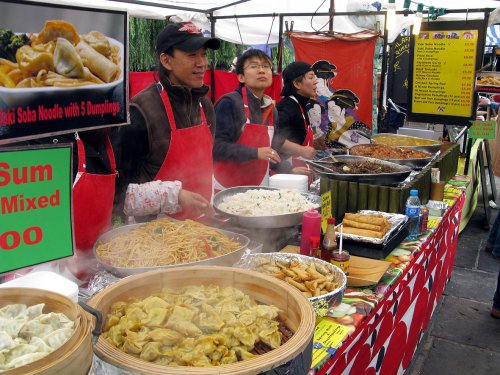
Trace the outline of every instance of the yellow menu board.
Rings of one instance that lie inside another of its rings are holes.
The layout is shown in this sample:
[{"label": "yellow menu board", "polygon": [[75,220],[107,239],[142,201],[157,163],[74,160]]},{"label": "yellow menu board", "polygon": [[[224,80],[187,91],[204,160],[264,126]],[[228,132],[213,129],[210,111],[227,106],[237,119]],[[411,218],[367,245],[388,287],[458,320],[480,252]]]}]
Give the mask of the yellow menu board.
[{"label": "yellow menu board", "polygon": [[413,79],[412,112],[417,113],[466,117],[471,117],[472,112],[475,71],[475,64],[478,35],[477,30],[447,30],[445,31],[422,31],[415,39]]}]

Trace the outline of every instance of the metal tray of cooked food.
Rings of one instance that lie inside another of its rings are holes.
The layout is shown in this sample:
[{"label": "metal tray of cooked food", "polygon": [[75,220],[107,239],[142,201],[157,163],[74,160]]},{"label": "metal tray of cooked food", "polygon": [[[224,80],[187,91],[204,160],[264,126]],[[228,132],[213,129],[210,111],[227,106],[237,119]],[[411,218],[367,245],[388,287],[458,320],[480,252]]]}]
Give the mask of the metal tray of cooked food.
[{"label": "metal tray of cooked food", "polygon": [[[434,154],[440,151],[443,144],[442,142],[415,137],[405,135],[381,133],[372,136],[372,142],[376,144],[382,144],[394,146],[411,148],[417,150],[426,151]],[[391,139],[390,143],[382,142],[383,138],[389,138]],[[409,145],[408,142],[411,143],[417,143],[417,145]],[[418,145],[418,143],[423,143],[425,144]]]},{"label": "metal tray of cooked food", "polygon": [[[375,238],[362,236],[353,234],[342,233],[344,240],[350,240],[370,244],[381,245],[385,245],[402,227],[408,220],[407,216],[402,214],[390,213],[378,211],[366,210],[361,210],[357,213],[364,214],[376,214],[385,216],[392,225],[382,238]],[[340,228],[341,224],[336,226],[336,234],[338,238],[340,235]]]},{"label": "metal tray of cooked food", "polygon": [[349,149],[349,154],[353,156],[359,156],[372,157],[377,159],[386,161],[410,167],[413,169],[421,169],[427,165],[438,156],[440,152],[433,154],[423,150],[418,150],[426,153],[430,156],[421,158],[401,158],[381,157],[370,155],[361,155],[364,153],[361,151],[356,152],[357,148],[366,146],[371,147],[389,147],[395,149],[409,149],[408,147],[394,146],[373,144],[369,145],[364,145],[354,146]]},{"label": "metal tray of cooked food", "polygon": [[[306,210],[285,214],[261,216],[247,216],[230,213],[220,209],[220,205],[226,198],[239,193],[244,193],[249,190],[263,189],[264,190],[288,190],[284,189],[258,186],[239,186],[237,187],[229,188],[216,193],[213,200],[214,209],[219,213],[230,218],[237,225],[247,228],[282,228],[295,226],[301,224],[303,215]],[[318,210],[321,206],[321,197],[313,194],[305,193],[299,193],[314,205],[311,207]]]},{"label": "metal tray of cooked food", "polygon": [[127,225],[115,228],[101,235],[96,242],[93,248],[93,252],[99,264],[103,266],[106,270],[119,277],[124,277],[149,271],[157,269],[170,268],[185,266],[210,265],[219,266],[231,266],[240,260],[245,250],[248,246],[250,242],[250,239],[244,235],[228,231],[217,229],[232,240],[238,242],[241,246],[232,252],[215,257],[193,262],[147,267],[117,267],[110,264],[103,259],[97,254],[96,249],[99,245],[108,241],[117,236],[121,235],[146,224],[147,223],[135,224]]},{"label": "metal tray of cooked food", "polygon": [[[411,172],[413,168],[395,163],[368,157],[347,155],[334,156],[336,161],[333,161],[331,157],[320,159],[313,164],[311,164],[315,172],[333,179],[344,181],[382,185],[395,185],[405,180]],[[348,164],[355,161],[364,161],[378,165],[380,169],[370,174],[354,174],[343,172],[336,172],[331,169],[333,167],[342,165],[336,163]],[[394,172],[383,172],[384,168],[389,168]]]}]

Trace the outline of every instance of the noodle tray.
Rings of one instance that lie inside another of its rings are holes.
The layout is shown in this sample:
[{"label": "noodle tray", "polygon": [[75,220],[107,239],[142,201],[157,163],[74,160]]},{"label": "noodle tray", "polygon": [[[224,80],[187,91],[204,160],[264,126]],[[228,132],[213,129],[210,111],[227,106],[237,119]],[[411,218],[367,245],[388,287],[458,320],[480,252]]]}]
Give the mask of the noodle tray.
[{"label": "noodle tray", "polygon": [[[288,190],[268,187],[254,186],[239,186],[237,187],[229,188],[221,191],[215,194],[213,202],[214,209],[221,214],[232,219],[236,225],[247,228],[283,228],[295,226],[301,224],[303,214],[308,210],[308,208],[298,209],[295,212],[283,214],[271,214],[247,215],[228,212],[222,208],[225,200],[241,193],[244,194],[254,191],[284,191]],[[310,208],[319,209],[321,206],[321,197],[313,194],[305,193],[297,193],[303,198],[308,201]]]},{"label": "noodle tray", "polygon": [[[349,151],[349,154],[352,155],[371,157],[406,166],[410,167],[413,169],[422,169],[438,156],[440,152],[434,153],[436,154],[428,153],[428,157],[412,158],[408,158],[402,157],[400,158],[372,156],[363,152],[363,148],[368,149],[372,148],[385,147],[390,147],[405,150],[412,149],[412,148],[400,146],[389,146],[381,145],[372,144],[368,145],[360,145],[352,147]],[[423,151],[422,149],[417,151]]]},{"label": "noodle tray", "polygon": [[[157,269],[172,268],[183,266],[198,266],[203,265],[226,266],[231,266],[239,260],[250,242],[250,239],[244,235],[228,231],[217,229],[216,230],[224,235],[230,240],[236,242],[238,247],[232,251],[222,255],[210,257],[202,260],[174,264],[139,267],[127,267],[117,266],[112,264],[99,255],[97,248],[101,245],[121,236],[125,235],[138,228],[148,223],[141,223],[139,224],[126,225],[111,230],[101,235],[94,246],[93,251],[98,262],[107,270],[113,274],[120,277],[125,277]],[[142,253],[146,253],[148,249],[138,248],[140,258]]]},{"label": "noodle tray", "polygon": [[[412,171],[410,167],[387,161],[361,156],[341,155],[335,157],[336,163],[329,157],[318,160],[316,164],[324,166],[324,168],[314,165],[313,168],[316,173],[337,180],[353,182],[364,183],[379,185],[396,185],[406,179]],[[352,165],[361,164],[365,163],[375,167],[371,173],[351,173]]]}]

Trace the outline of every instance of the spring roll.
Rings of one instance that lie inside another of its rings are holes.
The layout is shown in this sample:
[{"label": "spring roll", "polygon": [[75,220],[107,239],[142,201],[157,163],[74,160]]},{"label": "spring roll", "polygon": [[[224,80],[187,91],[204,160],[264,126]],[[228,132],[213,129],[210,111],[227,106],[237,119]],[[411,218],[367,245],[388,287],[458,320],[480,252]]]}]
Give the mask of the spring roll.
[{"label": "spring roll", "polygon": [[351,227],[376,231],[380,231],[381,232],[385,230],[385,226],[383,226],[371,224],[344,219],[342,222],[343,226],[344,224],[344,228],[347,227]]},{"label": "spring roll", "polygon": [[344,219],[350,220],[362,223],[370,224],[374,225],[383,226],[387,223],[387,218],[386,218],[381,215],[375,214],[360,214],[346,213],[344,217]]},{"label": "spring roll", "polygon": [[108,83],[113,81],[117,79],[120,73],[120,68],[115,64],[96,51],[84,41],[80,41],[76,48],[82,60],[84,65],[94,74],[104,81]]},{"label": "spring roll", "polygon": [[377,238],[382,238],[384,235],[384,233],[375,231],[357,228],[349,227],[344,226],[343,231],[344,234],[349,234],[366,237]]}]

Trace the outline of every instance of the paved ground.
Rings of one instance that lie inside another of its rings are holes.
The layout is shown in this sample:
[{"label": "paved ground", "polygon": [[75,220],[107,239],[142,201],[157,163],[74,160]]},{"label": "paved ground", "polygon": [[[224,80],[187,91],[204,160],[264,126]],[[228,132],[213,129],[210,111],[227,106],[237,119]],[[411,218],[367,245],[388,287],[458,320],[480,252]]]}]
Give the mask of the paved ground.
[{"label": "paved ground", "polygon": [[[484,227],[484,208],[479,204],[469,223],[459,236],[458,245],[451,281],[447,285],[427,331],[423,337],[406,375],[460,375],[464,374],[487,375],[500,374],[500,320],[490,317],[489,313],[500,266],[500,261],[483,251],[488,234]],[[497,203],[500,208],[500,178],[496,178],[498,192]],[[491,225],[500,210],[491,210]]]}]

